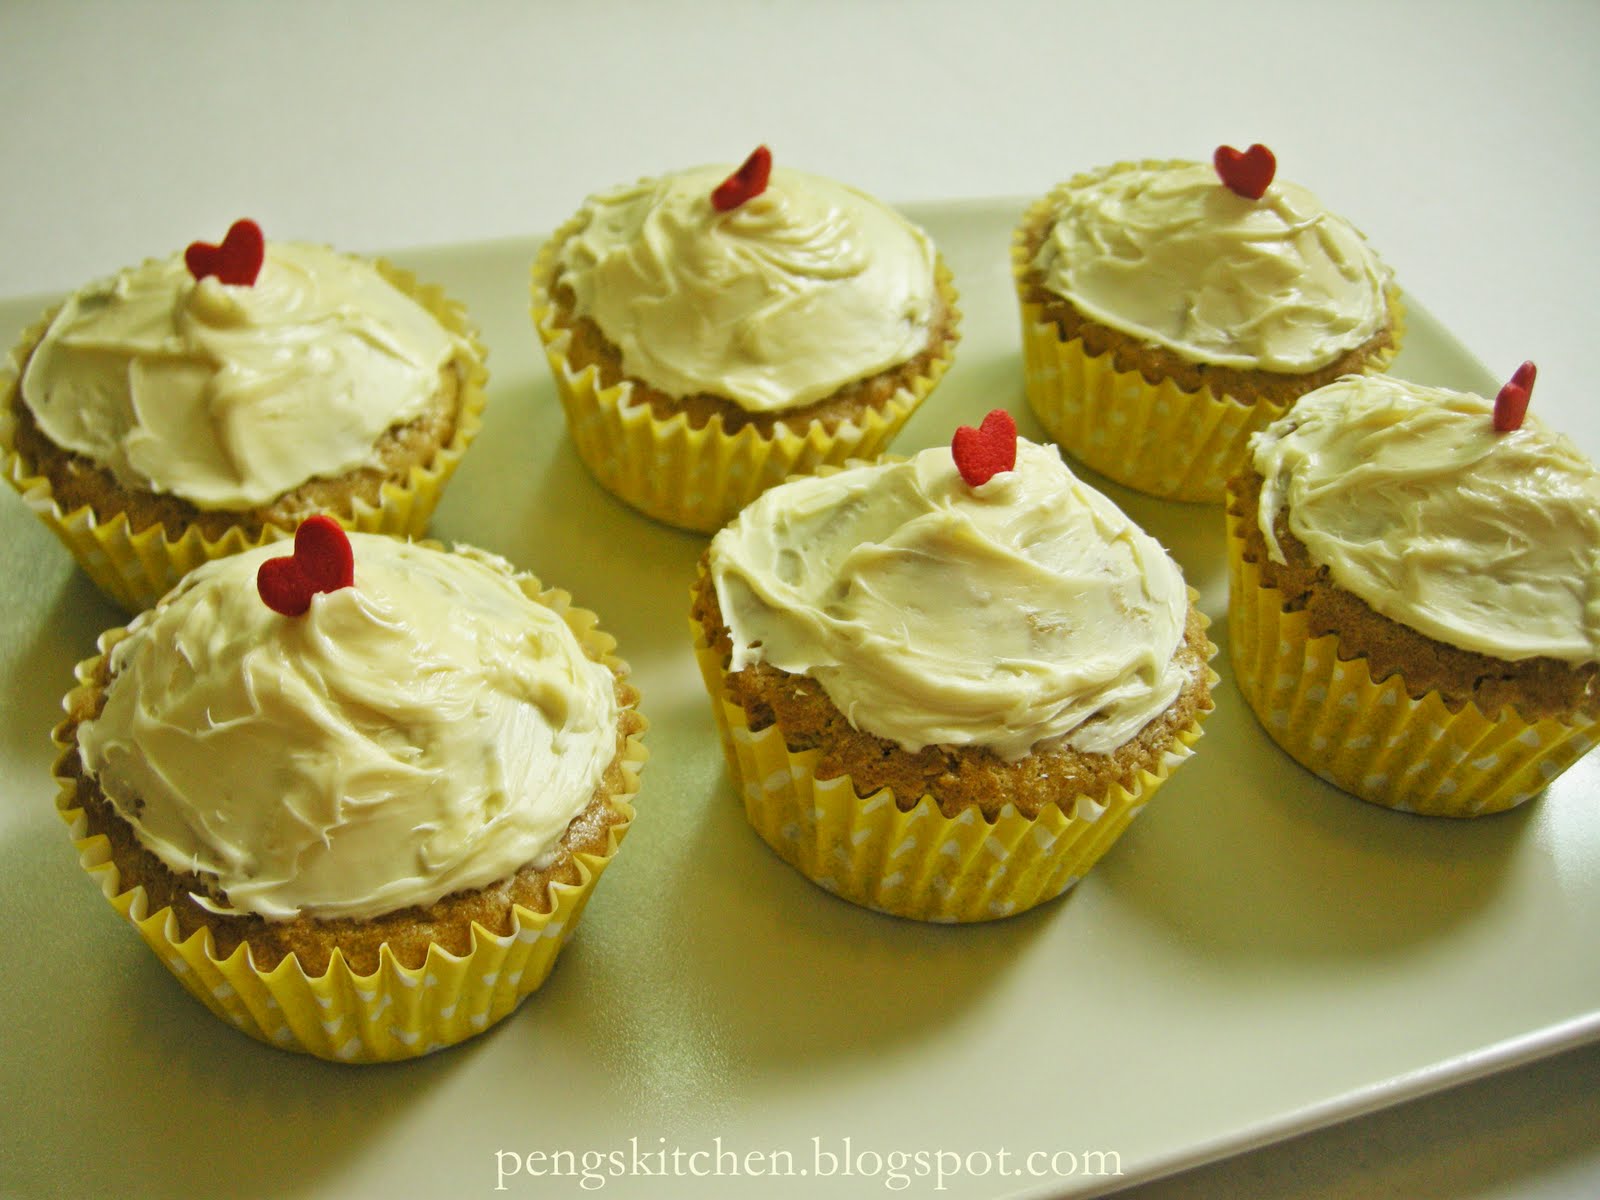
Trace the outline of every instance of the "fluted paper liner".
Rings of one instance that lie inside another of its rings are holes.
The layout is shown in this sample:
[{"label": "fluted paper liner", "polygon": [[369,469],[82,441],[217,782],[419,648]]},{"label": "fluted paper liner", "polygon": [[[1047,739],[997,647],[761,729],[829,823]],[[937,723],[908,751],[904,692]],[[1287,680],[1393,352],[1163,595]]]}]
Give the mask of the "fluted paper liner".
[{"label": "fluted paper liner", "polygon": [[[58,812],[70,828],[81,864],[117,912],[129,921],[182,985],[218,1017],[261,1042],[335,1061],[361,1063],[407,1059],[459,1043],[503,1019],[543,983],[576,925],[603,871],[615,856],[633,818],[640,772],[648,754],[638,735],[629,735],[622,754],[627,789],[611,798],[626,820],[611,827],[605,854],[577,854],[578,884],[552,883],[547,890],[552,909],[546,914],[515,905],[512,931],[501,936],[473,923],[470,953],[458,956],[432,944],[421,967],[402,966],[384,944],[378,969],[368,976],[355,973],[336,949],[324,975],[308,975],[292,954],[269,971],[256,967],[244,942],[226,960],[217,958],[211,931],[203,927],[184,940],[170,907],[151,913],[143,886],[123,891],[107,837],[87,834],[87,818],[77,803],[77,783],[63,768],[78,748],[63,724],[56,729]],[[535,579],[518,580],[530,596],[559,613],[583,645],[614,670],[624,667],[613,655],[614,639],[597,629],[595,614],[572,606],[564,591],[541,591]],[[66,699],[69,707],[80,692],[90,689],[101,660],[128,631],[116,628],[100,638],[99,654],[77,665],[78,689]]]},{"label": "fluted paper liner", "polygon": [[849,775],[820,780],[814,771],[820,750],[790,751],[776,725],[753,732],[742,707],[727,697],[721,655],[706,642],[700,623],[691,620],[695,653],[712,704],[730,777],[739,789],[749,823],[778,856],[820,887],[856,904],[901,917],[944,923],[978,922],[1019,914],[1065,892],[1095,864],[1143,809],[1174,768],[1190,756],[1201,733],[1200,718],[1178,734],[1155,771],[1140,771],[1131,789],[1114,784],[1103,798],[1082,795],[1028,818],[1008,802],[991,823],[974,807],[947,818],[929,794],[904,812],[888,787],[862,797]]},{"label": "fluted paper liner", "polygon": [[1534,797],[1600,740],[1600,719],[1526,721],[1509,705],[1492,719],[1470,702],[1453,713],[1436,691],[1413,700],[1400,674],[1374,683],[1365,658],[1341,659],[1337,634],[1311,637],[1305,611],[1285,612],[1281,591],[1262,585],[1260,565],[1245,560],[1242,522],[1250,518],[1228,513],[1230,582],[1229,625],[1232,664],[1239,689],[1272,739],[1294,759],[1330,783],[1366,801],[1407,812],[1450,817],[1472,817],[1506,810]]},{"label": "fluted paper liner", "polygon": [[[1025,235],[1053,209],[1062,191],[1073,186],[1074,180],[1031,205],[1012,235],[1012,273],[1020,307],[1026,400],[1048,433],[1072,456],[1111,480],[1155,497],[1180,501],[1221,503],[1227,481],[1244,462],[1249,436],[1284,414],[1291,405],[1264,399],[1241,400],[1205,387],[1193,392],[1183,390],[1168,378],[1152,384],[1137,370],[1117,370],[1112,353],[1087,354],[1081,339],[1063,340],[1055,323],[1043,316],[1043,306],[1026,299],[1025,280],[1031,268]],[[1381,371],[1393,358],[1404,335],[1404,311],[1397,295],[1389,295],[1394,330],[1393,345],[1369,358],[1365,370]]]},{"label": "fluted paper liner", "polygon": [[560,245],[582,224],[581,215],[565,224],[545,243],[532,268],[532,319],[545,350],[579,458],[604,488],[648,516],[671,525],[698,532],[715,532],[755,497],[792,475],[814,473],[819,466],[878,456],[947,371],[955,351],[959,313],[953,279],[941,256],[936,263],[936,284],[951,314],[952,332],[942,354],[932,360],[927,371],[903,387],[880,408],[864,407],[859,415],[829,429],[815,419],[798,431],[779,421],[769,436],[749,424],[729,435],[719,414],[696,430],[682,412],[660,421],[647,403],[635,401],[629,379],[605,388],[594,366],[575,371],[566,357],[572,335],[555,323],[555,308],[547,289]]},{"label": "fluted paper liner", "polygon": [[[0,468],[28,505],[58,537],[99,588],[131,614],[150,607],[195,566],[293,535],[294,529],[267,525],[254,534],[236,525],[214,540],[192,525],[174,540],[160,522],[135,531],[124,512],[101,521],[87,505],[67,512],[56,500],[48,478],[35,474],[16,449],[13,402],[24,363],[54,317],[58,306],[27,330],[11,353],[0,381]],[[438,450],[429,464],[414,466],[405,484],[383,483],[377,505],[355,498],[349,511],[328,512],[348,530],[415,538],[423,535],[446,485],[481,426],[486,400],[486,352],[462,305],[449,299],[440,288],[420,283],[413,274],[382,260],[368,260],[387,281],[427,309],[459,342],[454,358],[462,366],[457,427],[450,442]]]}]

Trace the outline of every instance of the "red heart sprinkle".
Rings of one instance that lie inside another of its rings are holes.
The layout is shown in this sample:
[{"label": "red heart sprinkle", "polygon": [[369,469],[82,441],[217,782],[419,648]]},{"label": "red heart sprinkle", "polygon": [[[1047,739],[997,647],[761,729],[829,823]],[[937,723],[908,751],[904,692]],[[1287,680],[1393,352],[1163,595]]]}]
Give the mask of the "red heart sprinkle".
[{"label": "red heart sprinkle", "polygon": [[772,166],[772,154],[765,144],[758,146],[738,169],[727,177],[712,193],[711,200],[714,209],[719,212],[728,212],[763,193],[767,188]]},{"label": "red heart sprinkle", "polygon": [[214,274],[222,284],[252,286],[255,282],[264,258],[264,237],[258,225],[250,219],[241,219],[232,224],[220,245],[196,241],[185,250],[185,264],[196,281]]},{"label": "red heart sprinkle", "polygon": [[1530,361],[1525,361],[1518,367],[1509,380],[1498,392],[1494,403],[1493,426],[1497,432],[1510,432],[1520,428],[1524,420],[1531,396],[1532,388],[1536,378],[1536,365]]},{"label": "red heart sprinkle", "polygon": [[956,430],[951,443],[952,456],[964,481],[971,487],[980,486],[998,473],[1013,470],[1016,459],[1017,428],[1008,410],[994,409],[986,416],[979,427],[961,426]]},{"label": "red heart sprinkle", "polygon": [[268,607],[285,616],[299,616],[308,611],[313,594],[331,592],[353,584],[353,553],[346,533],[336,521],[324,514],[305,519],[295,532],[293,554],[268,559],[258,568],[257,581],[258,594]]},{"label": "red heart sprinkle", "polygon": [[1219,146],[1214,153],[1213,163],[1221,182],[1233,192],[1247,199],[1258,200],[1263,196],[1275,177],[1276,159],[1272,152],[1264,145],[1258,143],[1241,152],[1227,145]]}]

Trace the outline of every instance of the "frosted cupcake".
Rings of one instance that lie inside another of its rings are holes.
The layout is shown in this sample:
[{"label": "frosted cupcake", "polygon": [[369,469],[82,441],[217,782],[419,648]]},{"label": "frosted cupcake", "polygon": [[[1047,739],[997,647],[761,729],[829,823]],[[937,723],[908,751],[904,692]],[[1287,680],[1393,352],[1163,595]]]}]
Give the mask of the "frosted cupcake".
[{"label": "frosted cupcake", "polygon": [[1374,376],[1345,378],[1308,395],[1252,441],[1249,465],[1230,485],[1230,638],[1239,686],[1269,734],[1297,760],[1343,789],[1372,802],[1408,811],[1463,817],[1504,810],[1533,797],[1600,739],[1600,475],[1569,441],[1529,417],[1525,423],[1483,397]]},{"label": "frosted cupcake", "polygon": [[958,317],[950,274],[927,235],[880,202],[838,182],[772,165],[763,146],[731,176],[727,166],[708,166],[654,178],[592,197],[545,245],[532,270],[532,317],[546,349],[578,453],[600,484],[647,515],[682,528],[713,532],[757,494],[790,475],[880,452],[941,377],[954,354]]},{"label": "frosted cupcake", "polygon": [[1030,207],[1013,235],[1013,273],[1021,306],[1027,399],[1045,427],[1071,455],[1115,481],[1161,498],[1221,502],[1226,481],[1243,464],[1248,436],[1280,416],[1297,397],[1348,373],[1382,370],[1399,348],[1403,317],[1391,275],[1354,226],[1327,211],[1307,189],[1275,179],[1275,160],[1263,146],[1240,155],[1221,147],[1213,164],[1178,162],[1122,163],[1075,177]]},{"label": "frosted cupcake", "polygon": [[629,826],[643,753],[634,691],[593,616],[492,556],[463,548],[453,553],[388,537],[343,533],[329,518],[312,518],[287,545],[260,547],[201,566],[155,608],[101,639],[101,654],[82,664],[58,739],[59,808],[72,827],[83,865],[189,991],[227,1022],[268,1043],[346,1062],[413,1057],[465,1039],[501,1019],[541,983]]},{"label": "frosted cupcake", "polygon": [[[696,652],[723,736],[728,765],[753,826],[777,853],[814,882],[856,903],[898,915],[936,921],[979,921],[1023,911],[1065,891],[1093,865],[1189,752],[1211,707],[1206,624],[1172,559],[1107,499],[1072,476],[1054,447],[1014,441],[1012,453],[964,476],[950,449],[793,480],[762,495],[711,541],[694,591],[692,621]],[[983,427],[1010,424],[1002,411]]]},{"label": "frosted cupcake", "polygon": [[479,426],[484,400],[483,352],[461,308],[403,271],[317,246],[264,241],[252,222],[238,222],[219,247],[196,243],[184,254],[150,261],[80,290],[21,339],[0,402],[0,455],[7,477],[103,589],[131,611],[149,606],[195,564],[290,534],[304,516],[325,511],[352,529],[416,536],[423,532],[444,486]]}]

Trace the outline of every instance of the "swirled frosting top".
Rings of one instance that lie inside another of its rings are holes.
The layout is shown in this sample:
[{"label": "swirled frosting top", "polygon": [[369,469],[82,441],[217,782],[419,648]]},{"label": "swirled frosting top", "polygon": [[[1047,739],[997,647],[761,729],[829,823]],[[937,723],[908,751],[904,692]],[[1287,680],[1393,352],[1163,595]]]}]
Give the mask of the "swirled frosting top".
[{"label": "swirled frosting top", "polygon": [[1575,663],[1600,660],[1600,474],[1567,437],[1549,431],[1531,414],[1514,433],[1494,430],[1491,401],[1475,395],[1417,385],[1385,376],[1347,376],[1302,397],[1285,416],[1251,439],[1253,466],[1264,480],[1257,519],[1273,561],[1285,561],[1273,527],[1280,511],[1287,510],[1288,527],[1338,584],[1383,615],[1447,644],[1507,660],[1546,656]]},{"label": "swirled frosting top", "polygon": [[712,540],[710,573],[733,644],[732,670],[756,661],[815,678],[853,726],[914,751],[930,744],[984,747],[1013,762],[1053,738],[1077,750],[1104,754],[1119,747],[1171,704],[1188,678],[1174,657],[1184,637],[1188,598],[1181,572],[1163,550],[1107,499],[1072,475],[1055,448],[1019,441],[1016,467],[974,488],[964,483],[946,447],[927,450],[910,459],[792,480],[763,494]]},{"label": "swirled frosting top", "polygon": [[936,310],[935,249],[925,234],[889,208],[851,187],[798,171],[776,168],[764,193],[725,213],[714,210],[709,196],[730,168],[707,166],[637,183],[589,198],[582,225],[561,246],[556,268],[575,296],[575,312],[591,319],[620,353],[623,372],[674,398],[710,393],[752,412],[775,412],[815,402],[854,382],[906,362],[927,347]]},{"label": "swirled frosting top", "polygon": [[440,387],[440,370],[455,350],[455,340],[422,306],[392,286],[369,264],[318,246],[271,242],[254,286],[223,285],[215,276],[193,280],[179,255],[129,268],[70,297],[34,351],[22,379],[22,395],[40,428],[59,446],[90,457],[133,488],[175,495],[205,509],[257,507],[316,477],[335,475],[374,462],[374,444],[386,430],[422,414]]},{"label": "swirled frosting top", "polygon": [[1050,229],[1033,262],[1046,286],[1089,319],[1173,351],[1193,361],[1239,369],[1304,374],[1324,366],[1372,338],[1387,322],[1389,274],[1354,227],[1326,211],[1309,191],[1290,182],[1274,182],[1259,201],[1248,200],[1222,185],[1210,164],[1132,164],[1091,174],[1058,190]]},{"label": "swirled frosting top", "polygon": [[114,646],[104,711],[78,729],[82,763],[146,847],[174,871],[194,871],[227,893],[228,910],[265,916],[370,917],[508,878],[527,864],[546,865],[570,821],[589,804],[616,750],[618,708],[611,671],[588,658],[561,616],[525,595],[506,562],[478,552],[447,553],[376,535],[353,534],[355,586],[316,596],[303,617],[281,617],[259,600],[254,581],[260,562],[289,548],[282,542],[204,565],[164,602],[136,619],[127,638]]}]

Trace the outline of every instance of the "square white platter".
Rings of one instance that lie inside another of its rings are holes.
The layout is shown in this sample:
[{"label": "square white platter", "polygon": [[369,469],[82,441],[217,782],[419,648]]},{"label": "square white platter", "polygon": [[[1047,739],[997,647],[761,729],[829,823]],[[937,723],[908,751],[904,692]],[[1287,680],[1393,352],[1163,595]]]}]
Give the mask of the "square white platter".
[{"label": "square white platter", "polygon": [[[874,1196],[888,1192],[887,1156],[956,1153],[976,1169],[945,1180],[950,1197],[1089,1195],[1265,1142],[1599,1037],[1600,755],[1592,755],[1521,811],[1461,824],[1394,814],[1351,799],[1301,769],[1267,740],[1230,681],[1224,615],[1227,601],[1221,511],[1105,489],[1176,554],[1212,619],[1222,683],[1200,747],[1103,862],[1064,898],[1018,918],[967,929],[923,926],[856,909],[812,886],[775,858],[747,827],[725,772],[686,636],[686,595],[704,539],[650,523],[595,486],[575,456],[527,317],[527,274],[535,239],[404,252],[393,256],[466,302],[492,351],[487,421],[436,516],[434,535],[496,550],[598,612],[633,666],[653,728],[638,821],[547,985],[501,1025],[470,1043],[411,1064],[351,1069],[279,1052],[243,1038],[187,997],[83,877],[53,807],[48,734],[75,663],[120,616],[13,495],[0,496],[0,862],[3,1064],[8,1129],[0,1192],[30,1196],[212,1194],[238,1197],[587,1194],[580,1178],[513,1176],[496,1192],[497,1151],[600,1153],[607,1195]],[[1020,201],[910,207],[953,266],[965,319],[956,366],[893,446],[900,453],[947,442],[955,426],[1007,406],[1030,438],[1042,433],[1025,404],[1006,247]],[[1496,381],[1412,299],[1406,345],[1393,370],[1423,382],[1492,391]],[[793,1177],[615,1176],[609,1155],[634,1150],[790,1155]],[[1594,452],[1597,419],[1547,388],[1539,411]],[[998,1175],[1000,1149],[1011,1167],[1067,1151],[1078,1173]],[[7,342],[42,309],[43,300],[0,303]],[[800,1176],[846,1149],[870,1175]]]}]

